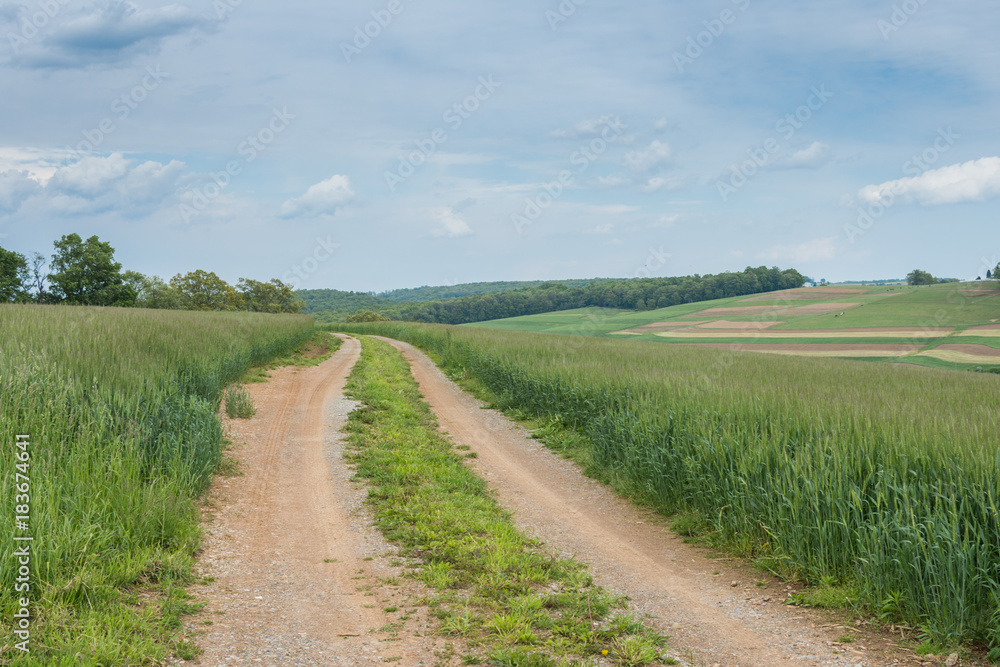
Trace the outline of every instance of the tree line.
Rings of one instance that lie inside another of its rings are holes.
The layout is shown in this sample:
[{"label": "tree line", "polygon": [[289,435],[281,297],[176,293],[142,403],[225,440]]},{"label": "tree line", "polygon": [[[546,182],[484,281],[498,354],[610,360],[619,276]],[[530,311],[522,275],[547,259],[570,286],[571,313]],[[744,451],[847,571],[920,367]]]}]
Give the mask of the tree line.
[{"label": "tree line", "polygon": [[0,303],[23,303],[131,307],[163,309],[213,311],[244,311],[270,313],[300,313],[305,306],[290,286],[276,279],[265,282],[241,278],[236,286],[232,286],[213,272],[198,270],[176,275],[167,282],[156,276],[147,276],[135,271],[123,270],[122,265],[114,259],[114,247],[94,236],[84,240],[76,233],[65,236],[54,242],[55,252],[49,262],[37,251],[30,259],[19,253],[0,247]]},{"label": "tree line", "polygon": [[802,287],[808,280],[795,269],[761,268],[747,267],[744,271],[701,276],[594,281],[579,287],[570,287],[561,283],[545,283],[537,287],[498,293],[489,293],[417,303],[397,303],[371,296],[340,292],[339,308],[313,313],[316,319],[323,322],[341,321],[365,311],[386,319],[449,324],[460,324],[593,306],[630,310],[650,310],[683,304]]}]

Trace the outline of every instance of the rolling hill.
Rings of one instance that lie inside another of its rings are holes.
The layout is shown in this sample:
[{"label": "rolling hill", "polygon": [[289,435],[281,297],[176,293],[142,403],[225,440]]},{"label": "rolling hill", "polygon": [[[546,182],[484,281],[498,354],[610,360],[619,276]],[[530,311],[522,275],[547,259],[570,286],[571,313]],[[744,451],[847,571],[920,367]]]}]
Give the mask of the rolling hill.
[{"label": "rolling hill", "polygon": [[835,286],[796,289],[682,305],[645,312],[587,308],[464,325],[495,329],[623,338],[671,344],[800,356],[848,358],[952,368],[1000,368],[1000,283],[989,281],[944,284],[924,287],[890,286],[877,287]]}]

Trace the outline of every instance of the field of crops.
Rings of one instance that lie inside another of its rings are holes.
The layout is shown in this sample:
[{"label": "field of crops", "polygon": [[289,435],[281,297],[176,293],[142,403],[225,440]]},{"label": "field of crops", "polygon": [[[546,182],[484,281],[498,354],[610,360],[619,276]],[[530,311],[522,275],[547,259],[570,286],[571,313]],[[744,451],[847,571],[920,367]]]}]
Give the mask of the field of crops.
[{"label": "field of crops", "polygon": [[771,356],[618,340],[381,322],[340,328],[345,331],[385,335],[411,342],[439,356],[445,366],[479,380],[506,406],[576,427],[592,442],[594,463],[615,486],[669,513],[684,511],[743,553],[761,558],[790,574],[855,590],[861,605],[886,619],[904,621],[943,641],[974,640],[1000,646],[1000,378],[996,376],[844,361]]},{"label": "field of crops", "polygon": [[[0,305],[0,432],[4,443],[0,461],[0,495],[7,516],[0,525],[0,615],[4,620],[1,663],[30,665],[147,664],[184,648],[172,645],[187,601],[182,588],[190,574],[191,559],[198,542],[200,514],[196,498],[203,491],[222,455],[223,435],[218,413],[220,391],[248,368],[291,350],[311,335],[313,324],[309,317],[63,307]],[[12,628],[6,625],[20,610],[19,595],[31,601],[31,657],[13,650]],[[16,594],[14,558],[15,536],[31,535],[30,590]],[[28,525],[17,530],[13,520],[15,496]],[[30,478],[30,493],[15,489],[15,472]],[[16,435],[28,435],[30,447],[17,450]]]},{"label": "field of crops", "polygon": [[966,370],[1000,368],[1000,284],[997,280],[916,287],[897,286],[868,288],[855,286],[806,288],[702,302],[649,311],[625,311],[597,308],[589,308],[483,322],[464,326],[500,330],[623,338],[675,345],[731,349],[792,356],[838,357]]}]

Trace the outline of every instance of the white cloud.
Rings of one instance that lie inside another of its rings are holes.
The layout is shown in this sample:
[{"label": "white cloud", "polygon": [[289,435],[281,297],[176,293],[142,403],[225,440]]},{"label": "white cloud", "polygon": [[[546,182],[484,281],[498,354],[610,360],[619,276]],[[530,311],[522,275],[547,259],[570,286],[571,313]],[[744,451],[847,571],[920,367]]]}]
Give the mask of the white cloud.
[{"label": "white cloud", "polygon": [[606,223],[608,224],[599,225],[591,230],[589,233],[603,235],[612,233],[614,226],[612,223]]},{"label": "white cloud", "polygon": [[669,126],[669,122],[668,118],[664,117],[654,122],[654,129],[658,132],[664,132]]},{"label": "white cloud", "polygon": [[13,212],[19,209],[22,203],[38,191],[41,187],[27,172],[9,170],[0,173],[0,212]]},{"label": "white cloud", "polygon": [[646,193],[653,193],[665,190],[669,191],[679,189],[685,186],[689,182],[690,177],[673,176],[667,177],[661,176],[657,176],[649,179],[640,189]]},{"label": "white cloud", "polygon": [[471,235],[472,231],[462,216],[450,207],[439,207],[428,210],[428,215],[437,225],[431,230],[431,234],[436,237],[461,237]]},{"label": "white cloud", "polygon": [[870,204],[895,201],[916,202],[926,205],[946,204],[985,200],[1000,195],[1000,157],[987,157],[977,160],[927,171],[919,176],[900,179],[862,188],[859,192],[860,199]]},{"label": "white cloud", "polygon": [[284,218],[298,217],[304,215],[334,215],[339,207],[353,199],[355,192],[347,175],[335,175],[330,178],[313,185],[302,196],[288,200],[282,205],[279,215]]},{"label": "white cloud", "polygon": [[778,162],[776,166],[788,169],[807,168],[817,168],[829,162],[831,155],[830,146],[821,142],[817,141],[806,148],[798,151],[787,158]]},{"label": "white cloud", "polygon": [[187,171],[186,164],[175,160],[166,165],[150,160],[133,167],[135,161],[127,159],[120,153],[114,153],[106,157],[96,156],[86,157],[73,164],[57,169],[45,187],[43,207],[56,212],[73,215],[84,214],[117,209],[121,213],[133,215],[145,212],[150,208],[173,198]]},{"label": "white cloud", "polygon": [[673,152],[670,146],[657,140],[652,142],[647,148],[626,153],[625,158],[625,165],[634,172],[639,173],[644,173],[649,172],[657,168],[669,165],[673,156]]},{"label": "white cloud", "polygon": [[836,256],[836,243],[837,237],[825,237],[794,245],[777,245],[759,254],[759,258],[770,261],[786,261],[794,263],[803,263],[830,260]]},{"label": "white cloud", "polygon": [[567,129],[560,129],[550,132],[550,136],[554,138],[569,138],[574,139],[601,136],[604,131],[610,127],[624,127],[617,116],[610,115],[606,115],[595,119],[584,120]]},{"label": "white cloud", "polygon": [[107,192],[113,184],[128,174],[131,162],[120,153],[114,153],[106,157],[85,157],[76,163],[57,170],[48,184],[50,190],[58,193],[90,199]]},{"label": "white cloud", "polygon": [[598,176],[594,184],[598,187],[608,189],[622,187],[630,184],[630,180],[620,176],[613,175],[609,176]]},{"label": "white cloud", "polygon": [[79,159],[80,155],[71,150],[61,149],[44,149],[29,147],[0,147],[0,172],[11,170],[27,172],[32,178],[44,186],[61,166],[74,159]]}]

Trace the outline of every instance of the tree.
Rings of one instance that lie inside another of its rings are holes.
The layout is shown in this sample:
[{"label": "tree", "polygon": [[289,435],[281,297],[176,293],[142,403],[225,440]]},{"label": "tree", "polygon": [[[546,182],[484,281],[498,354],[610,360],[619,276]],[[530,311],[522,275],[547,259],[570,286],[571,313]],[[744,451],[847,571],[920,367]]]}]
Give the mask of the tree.
[{"label": "tree", "polygon": [[49,277],[45,269],[47,262],[44,256],[39,253],[35,252],[32,259],[31,280],[31,287],[35,292],[34,300],[38,303],[42,304],[51,303],[55,303],[59,300],[54,296],[46,291],[46,283]]},{"label": "tree", "polygon": [[100,241],[96,235],[84,241],[75,233],[63,237],[54,243],[56,250],[50,265],[54,271],[49,277],[55,296],[65,303],[73,305],[130,306],[135,302],[136,294],[132,287],[125,283],[120,264],[114,261],[114,250],[109,243]]},{"label": "tree", "polygon": [[157,276],[144,276],[142,285],[138,292],[136,307],[151,309],[167,309],[180,310],[184,309],[183,301],[181,293]]},{"label": "tree", "polygon": [[1000,261],[992,271],[993,279],[1000,280]]},{"label": "tree", "polygon": [[988,269],[986,273],[986,279],[989,280],[993,278],[991,270]]},{"label": "tree", "polygon": [[915,269],[907,275],[908,284],[912,286],[921,285],[929,285],[936,284],[938,281],[933,275],[925,271]]},{"label": "tree", "polygon": [[243,309],[243,301],[242,296],[239,292],[213,272],[208,272],[201,270],[196,270],[183,275],[179,274],[173,277],[170,282],[170,287],[176,290],[180,298],[180,306],[187,310],[212,311],[234,311]]},{"label": "tree", "polygon": [[30,301],[29,289],[31,281],[26,258],[19,253],[6,250],[0,246],[0,303],[7,303],[11,302],[24,303]]},{"label": "tree", "polygon": [[389,319],[379,314],[372,311],[362,311],[349,316],[345,322],[352,323],[376,322],[385,321],[389,321]]},{"label": "tree", "polygon": [[243,299],[243,306],[247,311],[266,313],[301,313],[305,306],[304,301],[298,299],[292,287],[276,279],[267,282],[263,282],[242,278],[237,285]]}]

